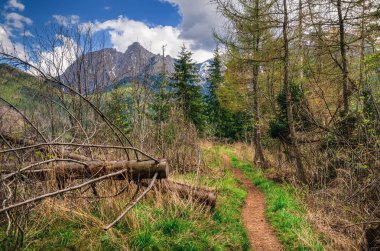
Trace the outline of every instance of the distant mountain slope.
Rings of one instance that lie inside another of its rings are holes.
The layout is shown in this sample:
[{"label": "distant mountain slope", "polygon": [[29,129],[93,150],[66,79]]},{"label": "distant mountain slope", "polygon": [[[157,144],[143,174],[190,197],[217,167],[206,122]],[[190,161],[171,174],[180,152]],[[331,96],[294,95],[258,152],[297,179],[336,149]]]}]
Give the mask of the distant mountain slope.
[{"label": "distant mountain slope", "polygon": [[[14,134],[21,137],[22,133],[27,129],[33,131],[31,127],[30,128],[24,124],[24,119],[14,109],[9,107],[8,102],[10,103],[19,110],[32,121],[37,123],[36,125],[41,126],[41,124],[35,121],[43,122],[47,122],[46,113],[49,106],[50,100],[57,100],[57,96],[51,94],[58,91],[53,86],[46,83],[40,79],[21,70],[5,64],[0,64],[0,98],[6,101],[0,100],[0,133]],[[56,114],[59,114],[59,109],[56,110]],[[45,115],[41,114],[45,111]]]},{"label": "distant mountain slope", "polygon": [[211,59],[208,60],[202,63],[196,64],[199,80],[198,85],[201,86],[204,92],[207,93],[208,87],[208,80],[210,73],[209,71],[210,69],[211,64],[213,60]]},{"label": "distant mountain slope", "polygon": [[[127,50],[123,53],[112,48],[108,48],[86,54],[77,60],[71,65],[66,70],[62,76],[66,83],[81,83],[86,86],[81,86],[81,88],[85,88],[90,92],[110,89],[114,84],[128,82],[132,79],[147,77],[152,77],[156,76],[162,72],[163,66],[162,56],[151,52],[147,50],[137,42],[135,42],[127,48]],[[207,71],[211,61],[207,59],[204,63],[196,64],[200,81],[198,85],[205,86],[207,82],[208,73]],[[167,73],[170,74],[174,72],[175,59],[170,56],[165,56],[165,68]]]},{"label": "distant mountain slope", "polygon": [[[123,53],[111,48],[104,49],[89,53],[80,58],[67,68],[62,78],[68,83],[85,83],[91,92],[97,89],[97,88],[102,89],[121,81],[146,76],[154,76],[159,74],[162,70],[163,64],[161,56],[152,53],[144,48],[137,42],[135,42]],[[174,59],[169,56],[165,56],[165,64],[166,72],[170,74],[170,73],[174,72]]]},{"label": "distant mountain slope", "polygon": [[33,109],[37,103],[35,101],[36,97],[42,94],[46,88],[38,78],[27,73],[23,71],[8,65],[4,64],[0,64],[0,97],[10,102],[18,108],[22,108],[27,107]]}]

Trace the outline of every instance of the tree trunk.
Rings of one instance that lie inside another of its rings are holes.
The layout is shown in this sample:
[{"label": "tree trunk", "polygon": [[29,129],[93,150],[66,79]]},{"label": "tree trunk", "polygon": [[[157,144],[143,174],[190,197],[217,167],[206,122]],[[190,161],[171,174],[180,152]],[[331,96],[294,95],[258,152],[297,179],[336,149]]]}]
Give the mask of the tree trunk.
[{"label": "tree trunk", "polygon": [[298,178],[302,183],[306,183],[307,181],[303,164],[300,151],[299,152],[298,144],[296,138],[296,134],[294,125],[294,121],[292,107],[292,100],[290,87],[289,80],[289,51],[288,28],[288,19],[287,0],[283,0],[284,15],[283,28],[284,55],[284,90],[286,94],[286,104],[288,124],[290,133],[290,139],[292,148],[296,161],[297,174]]},{"label": "tree trunk", "polygon": [[342,2],[341,0],[337,0],[337,10],[339,21],[338,19],[339,25],[339,44],[342,61],[342,70],[343,98],[344,110],[343,110],[345,117],[349,112],[349,104],[348,100],[349,96],[348,79],[348,73],[347,58],[346,54],[345,35],[345,29],[342,11]]},{"label": "tree trunk", "polygon": [[[120,180],[127,179],[132,180],[151,179],[155,173],[158,173],[157,179],[164,179],[168,177],[169,173],[169,168],[165,159],[157,163],[155,160],[140,161],[132,160],[110,161],[92,160],[81,163],[65,163],[61,162],[57,164],[53,164],[49,167],[44,169],[30,170],[25,170],[22,174],[23,178],[42,180],[50,180],[56,178],[59,180],[72,179],[80,179],[89,178],[93,179],[99,177],[124,170],[129,170],[124,173],[112,178]],[[7,176],[7,174],[17,171],[15,168],[2,166],[2,178]]]},{"label": "tree trunk", "polygon": [[304,78],[304,72],[303,74],[304,65],[303,67],[304,61],[303,42],[303,19],[304,21],[303,14],[303,7],[302,0],[299,0],[298,6],[299,10],[299,14],[298,21],[299,22],[298,27],[298,43],[299,49],[298,47],[299,53],[299,78],[302,79]]},{"label": "tree trunk", "polygon": [[[216,206],[217,195],[215,190],[208,189],[178,182],[169,180],[165,180],[160,183],[156,183],[155,187],[159,190],[165,193],[169,192],[173,192],[177,193],[179,197],[186,199],[190,199],[197,203],[206,205],[212,208]],[[147,187],[149,182],[143,180],[142,184]]]},{"label": "tree trunk", "polygon": [[[258,82],[259,72],[259,64],[254,61],[252,71],[252,77],[253,99],[254,126],[254,141],[255,151],[254,162],[259,166],[266,168],[267,164],[265,159],[261,142],[261,133],[260,118],[259,95],[259,86]],[[255,24],[254,33],[253,43],[254,56],[256,56],[259,51],[260,36],[259,23],[259,0],[255,0],[254,20]]]},{"label": "tree trunk", "polygon": [[261,135],[260,116],[260,112],[258,96],[259,95],[258,76],[258,67],[256,64],[253,68],[253,78],[252,82],[253,88],[253,99],[254,121],[254,143],[255,151],[254,162],[259,166],[266,168],[267,164],[265,159],[261,142]]}]

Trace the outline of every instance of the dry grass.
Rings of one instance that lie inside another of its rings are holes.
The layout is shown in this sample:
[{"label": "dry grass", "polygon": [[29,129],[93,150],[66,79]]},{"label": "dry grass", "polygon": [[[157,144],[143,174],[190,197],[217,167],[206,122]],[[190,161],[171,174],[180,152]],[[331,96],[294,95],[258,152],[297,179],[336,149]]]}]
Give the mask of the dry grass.
[{"label": "dry grass", "polygon": [[315,226],[319,233],[323,233],[323,235],[330,244],[331,247],[330,250],[362,250],[358,246],[357,240],[339,231],[337,231],[336,222],[341,221],[345,221],[341,217],[337,217],[337,215],[326,212],[323,208],[313,207],[309,205],[307,216],[308,220]]}]

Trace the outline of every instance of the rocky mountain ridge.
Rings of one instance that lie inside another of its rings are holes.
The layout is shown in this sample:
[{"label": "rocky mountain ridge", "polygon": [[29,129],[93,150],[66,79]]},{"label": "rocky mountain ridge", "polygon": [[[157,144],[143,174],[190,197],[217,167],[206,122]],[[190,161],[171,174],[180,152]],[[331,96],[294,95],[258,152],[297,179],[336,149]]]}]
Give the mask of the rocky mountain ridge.
[{"label": "rocky mountain ridge", "polygon": [[[125,83],[137,78],[148,78],[158,76],[163,70],[163,60],[162,55],[152,53],[146,49],[137,42],[129,46],[124,53],[120,52],[113,48],[106,48],[101,50],[88,53],[78,59],[69,66],[61,77],[66,83],[83,83],[79,88],[85,89],[90,92],[107,89],[118,83]],[[203,87],[207,84],[208,68],[210,64],[210,60],[196,65],[200,80],[198,84]],[[164,58],[165,66],[165,70],[168,75],[174,72],[174,67],[175,59],[168,55]]]}]

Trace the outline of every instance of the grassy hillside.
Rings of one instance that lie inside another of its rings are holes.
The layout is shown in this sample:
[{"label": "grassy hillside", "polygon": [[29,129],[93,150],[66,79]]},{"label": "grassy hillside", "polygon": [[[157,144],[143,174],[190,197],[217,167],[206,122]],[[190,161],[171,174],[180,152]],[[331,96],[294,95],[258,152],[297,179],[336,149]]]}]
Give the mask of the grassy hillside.
[{"label": "grassy hillside", "polygon": [[10,102],[14,105],[18,107],[35,107],[37,105],[38,97],[39,96],[43,95],[45,89],[46,89],[39,79],[22,71],[7,65],[1,64],[0,67],[0,97]]}]

